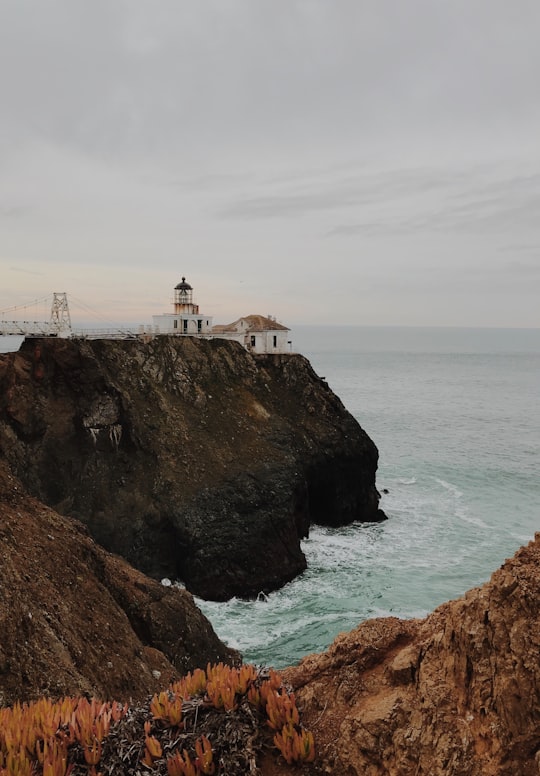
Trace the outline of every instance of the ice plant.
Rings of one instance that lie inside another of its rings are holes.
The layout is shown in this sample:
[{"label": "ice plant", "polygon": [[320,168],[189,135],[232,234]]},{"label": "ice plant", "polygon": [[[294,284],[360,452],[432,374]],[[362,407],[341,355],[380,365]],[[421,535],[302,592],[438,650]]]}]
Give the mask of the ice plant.
[{"label": "ice plant", "polygon": [[167,727],[179,727],[182,719],[182,696],[173,694],[172,692],[163,691],[161,693],[154,695],[150,703],[150,710],[154,719],[162,721]]},{"label": "ice plant", "polygon": [[[258,683],[258,692],[256,693],[251,693],[252,697],[257,698],[258,708],[263,711],[265,710],[269,695],[282,689],[282,682],[278,673],[271,669],[268,675]],[[248,690],[248,697],[251,703],[250,694]],[[257,687],[255,684],[250,690]]]},{"label": "ice plant", "polygon": [[268,718],[268,723],[271,728],[278,730],[291,723],[294,725],[299,725],[299,713],[296,705],[294,693],[289,694],[284,691],[280,692],[275,691],[267,695],[266,711]]},{"label": "ice plant", "polygon": [[94,739],[91,744],[83,745],[83,752],[85,760],[89,765],[96,765],[100,761],[102,752],[102,745],[100,740]]},{"label": "ice plant", "polygon": [[72,715],[71,726],[76,739],[84,746],[92,746],[95,740],[101,742],[109,733],[112,714],[111,705],[106,703],[100,703],[94,697],[89,702],[85,697],[81,697]]},{"label": "ice plant", "polygon": [[314,738],[312,732],[302,729],[296,734],[295,747],[295,752],[297,755],[297,759],[302,762],[313,762],[315,758],[315,751]]},{"label": "ice plant", "polygon": [[204,735],[195,741],[195,748],[197,756],[195,763],[196,766],[201,773],[210,775],[215,772],[215,766],[213,762],[213,754],[211,745],[208,739]]},{"label": "ice plant", "polygon": [[162,748],[160,742],[153,736],[146,735],[145,740],[145,753],[142,761],[146,766],[152,767],[155,760],[159,759],[162,755]]},{"label": "ice plant", "polygon": [[167,758],[167,770],[168,776],[197,776],[197,771],[186,750],[184,749],[182,754],[178,751],[171,757]]},{"label": "ice plant", "polygon": [[[241,719],[251,704],[257,713],[249,712],[251,722],[267,719],[263,730],[272,729],[274,743],[287,763],[305,763],[314,760],[315,752],[312,734],[302,728],[294,694],[287,692],[277,671],[260,671],[250,664],[235,668],[219,663],[193,671],[153,696],[145,710],[147,719],[143,720],[136,714],[128,726],[134,734],[142,736],[131,749],[134,758],[129,767],[145,766],[161,773],[166,769],[169,776],[210,776],[224,767],[224,750],[213,748],[209,739],[203,735],[195,740],[195,726],[202,726],[207,714],[219,726],[217,711],[224,715],[224,725],[230,730],[234,730],[236,715]],[[32,703],[14,704],[12,708],[0,708],[0,776],[70,776],[72,772],[86,776],[100,776],[100,766],[104,757],[113,756],[110,744],[103,746],[113,727],[129,710],[127,704],[104,703],[93,698],[62,698],[56,702],[43,698]],[[194,751],[178,747],[181,741],[194,747]],[[184,729],[184,715],[189,721],[190,731]],[[195,708],[195,723],[191,729],[192,714]]]},{"label": "ice plant", "polygon": [[307,762],[313,762],[315,755],[313,736],[310,732],[302,729],[298,730],[293,727],[291,722],[280,731],[274,735],[274,743],[288,764]]},{"label": "ice plant", "polygon": [[210,702],[217,708],[223,708],[227,711],[234,709],[236,705],[236,699],[237,677],[234,669],[221,663],[212,666],[208,663],[207,670],[207,677],[206,694]]},{"label": "ice plant", "polygon": [[254,666],[250,664],[244,664],[238,669],[236,669],[237,673],[237,692],[243,695],[245,695],[249,688],[255,681],[257,677],[257,672]]},{"label": "ice plant", "polygon": [[79,743],[88,768],[88,776],[96,776],[95,766],[101,758],[102,742],[109,733],[111,721],[117,722],[128,710],[119,704],[104,704],[93,699],[71,697],[54,702],[44,698],[29,704],[15,704],[12,708],[0,709],[0,776],[69,776],[74,766],[68,762],[68,750],[75,742]]}]

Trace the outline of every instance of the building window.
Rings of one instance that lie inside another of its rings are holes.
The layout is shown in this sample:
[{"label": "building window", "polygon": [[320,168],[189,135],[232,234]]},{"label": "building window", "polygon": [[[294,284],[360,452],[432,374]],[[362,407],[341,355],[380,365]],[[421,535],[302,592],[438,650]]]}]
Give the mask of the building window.
[{"label": "building window", "polygon": [[197,324],[198,329],[198,333],[201,333],[202,329],[202,320],[200,319],[198,319]]},{"label": "building window", "polygon": [[173,328],[176,329],[178,328],[178,320],[176,319],[174,319],[174,323]]},{"label": "building window", "polygon": [[256,338],[253,334],[250,339],[251,339],[251,347],[255,347],[256,343]]},{"label": "building window", "polygon": [[183,333],[186,334],[187,334],[188,330],[188,321],[189,320],[185,319],[183,321]]},{"label": "building window", "polygon": [[273,347],[276,348],[277,346],[277,335],[273,335]]}]

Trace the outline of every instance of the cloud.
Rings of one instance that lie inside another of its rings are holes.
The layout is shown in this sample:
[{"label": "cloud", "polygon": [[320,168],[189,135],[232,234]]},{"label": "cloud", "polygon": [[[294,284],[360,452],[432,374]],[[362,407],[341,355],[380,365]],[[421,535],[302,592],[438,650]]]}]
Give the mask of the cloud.
[{"label": "cloud", "polygon": [[[394,202],[394,208],[388,207],[383,217],[369,218],[373,211],[367,211],[362,221],[353,221],[333,226],[327,233],[328,237],[393,236],[431,232],[464,233],[485,235],[534,233],[540,239],[540,225],[537,218],[540,207],[540,173],[525,173],[521,176],[508,177],[493,164],[489,169],[471,167],[467,173],[466,169],[451,177],[443,169],[439,176],[436,168],[425,176],[407,176],[406,201],[399,202],[400,185],[387,187],[386,203]],[[396,171],[396,180],[400,179],[400,172]]]},{"label": "cloud", "polygon": [[9,269],[10,272],[16,272],[39,277],[43,277],[45,273],[33,270],[26,269],[21,267],[14,266],[10,266]]},{"label": "cloud", "polygon": [[[69,283],[79,297],[103,306],[124,298],[141,310],[164,298],[182,274],[197,278],[202,298],[226,318],[267,306],[284,320],[300,313],[306,319],[392,321],[464,321],[457,309],[460,272],[485,269],[480,309],[489,323],[501,315],[499,278],[509,277],[508,321],[537,320],[534,305],[519,280],[533,270],[539,247],[540,103],[538,99],[540,7],[536,0],[456,0],[452,2],[376,0],[309,0],[203,0],[199,2],[130,0],[4,0],[0,5],[0,216],[2,227],[1,290],[39,295],[39,283],[23,272],[43,271],[57,288]],[[420,284],[432,277],[444,279],[449,292],[437,291],[438,305],[416,296],[412,276]],[[321,309],[321,298],[333,300],[328,309]],[[478,320],[472,300],[467,312]]]},{"label": "cloud", "polygon": [[537,245],[527,251],[536,257],[536,262],[527,262],[515,260],[508,263],[505,268],[514,276],[518,278],[535,278],[540,277],[540,247]]},{"label": "cloud", "polygon": [[29,210],[29,208],[24,206],[18,205],[10,205],[4,206],[0,205],[0,219],[19,219],[23,217]]},{"label": "cloud", "polygon": [[391,137],[399,149],[416,138],[421,143],[435,131],[447,136],[463,127],[471,133],[491,122],[493,132],[528,120],[538,127],[538,106],[530,97],[536,93],[540,59],[535,37],[539,15],[537,4],[519,0],[512,10],[500,0],[445,3],[417,0],[402,4],[384,0],[361,3],[345,0],[332,8],[324,1],[276,0],[222,2],[207,0],[194,4],[164,0],[151,8],[145,1],[76,3],[65,0],[5,0],[0,10],[0,44],[5,64],[0,74],[0,89],[10,124],[31,134],[100,155],[133,158],[181,154],[184,143],[200,162],[205,155],[218,159],[226,148],[237,159],[262,151],[293,155],[306,149],[329,150],[342,143],[359,148]]}]

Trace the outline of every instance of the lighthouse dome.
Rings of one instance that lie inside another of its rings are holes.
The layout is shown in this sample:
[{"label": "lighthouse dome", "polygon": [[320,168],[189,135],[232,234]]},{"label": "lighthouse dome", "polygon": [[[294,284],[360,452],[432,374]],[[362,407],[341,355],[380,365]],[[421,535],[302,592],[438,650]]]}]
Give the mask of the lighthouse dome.
[{"label": "lighthouse dome", "polygon": [[192,289],[191,285],[187,283],[186,284],[185,277],[182,277],[182,282],[178,284],[175,286],[175,290],[191,291]]}]

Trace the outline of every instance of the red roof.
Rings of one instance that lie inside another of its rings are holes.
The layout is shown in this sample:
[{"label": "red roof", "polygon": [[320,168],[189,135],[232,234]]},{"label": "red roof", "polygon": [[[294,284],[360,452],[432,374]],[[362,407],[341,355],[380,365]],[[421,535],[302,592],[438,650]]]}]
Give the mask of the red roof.
[{"label": "red roof", "polygon": [[[230,324],[224,325],[215,325],[212,331],[219,332],[231,332],[248,331],[252,332],[273,331],[289,331],[289,328],[279,323],[272,318],[265,316],[253,314],[245,316]],[[241,326],[242,322],[244,322],[244,326]]]}]

